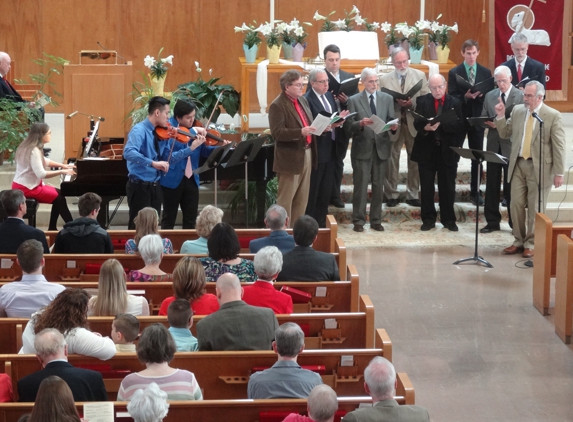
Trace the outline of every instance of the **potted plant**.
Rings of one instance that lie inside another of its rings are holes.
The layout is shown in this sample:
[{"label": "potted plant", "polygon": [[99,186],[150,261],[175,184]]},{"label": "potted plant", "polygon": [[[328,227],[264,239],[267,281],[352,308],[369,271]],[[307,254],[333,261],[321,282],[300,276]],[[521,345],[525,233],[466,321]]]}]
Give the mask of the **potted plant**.
[{"label": "potted plant", "polygon": [[420,64],[423,50],[424,46],[423,36],[423,32],[427,29],[429,29],[429,21],[418,21],[414,26],[410,27],[411,31],[409,35],[408,40],[410,48],[410,57],[411,63],[416,64]]},{"label": "potted plant", "polygon": [[261,33],[265,36],[267,48],[267,52],[269,63],[274,64],[278,63],[280,54],[282,40],[277,27],[273,24],[266,22],[261,28]]},{"label": "potted plant", "polygon": [[[245,208],[246,204],[245,197],[245,180],[241,179],[234,182],[229,186],[227,190],[235,192],[229,202],[227,208],[231,213],[232,218],[236,219],[239,211]],[[251,180],[248,184],[248,199],[249,221],[250,224],[256,222],[259,218],[257,210],[257,205],[256,182]],[[278,188],[278,180],[276,176],[269,180],[266,186],[265,199],[265,210],[276,203]]]},{"label": "potted plant", "polygon": [[[296,22],[296,26],[293,31],[295,40],[293,50],[293,61],[300,62],[302,61],[303,53],[307,46],[307,42],[305,41],[308,35],[303,25],[313,26],[312,24],[304,21],[302,25],[298,25],[298,20]],[[291,24],[296,21],[292,21]]]},{"label": "potted plant", "polygon": [[337,26],[330,20],[330,16],[337,12],[333,11],[331,12],[326,16],[320,15],[317,10],[314,15],[313,19],[317,21],[322,20],[324,21],[319,31],[320,32],[328,32],[335,31],[337,30]]},{"label": "potted plant", "polygon": [[161,58],[161,54],[163,50],[163,46],[159,51],[157,60],[149,55],[145,57],[144,61],[144,65],[150,69],[149,77],[153,91],[155,95],[162,96],[164,92],[164,84],[168,69],[167,64],[172,65],[173,55],[171,55],[165,58]]},{"label": "potted plant", "polygon": [[253,24],[246,25],[245,23],[240,27],[234,27],[235,32],[244,32],[245,36],[243,42],[243,51],[244,49],[246,63],[253,63],[256,61],[258,46],[262,41],[259,35],[260,30],[261,26],[256,27],[256,21],[253,20]]},{"label": "potted plant", "polygon": [[450,31],[458,33],[458,26],[455,22],[454,26],[440,25],[437,30],[437,38],[439,46],[437,50],[438,60],[439,63],[447,63],[448,61],[450,51],[449,44],[451,41],[451,36]]},{"label": "potted plant", "polygon": [[400,42],[396,32],[396,28],[390,24],[390,23],[386,22],[381,25],[381,30],[387,34],[384,39],[384,41],[387,46],[390,56],[394,48],[398,46]]},{"label": "potted plant", "polygon": [[284,54],[284,58],[287,60],[292,60],[293,49],[295,42],[295,38],[294,31],[295,27],[291,24],[295,21],[298,26],[298,22],[295,18],[290,24],[282,22],[277,25],[277,29],[279,33],[282,40],[282,47]]},{"label": "potted plant", "polygon": [[[48,69],[47,73],[42,72],[34,74],[29,74],[31,81],[39,86],[38,90],[34,97],[34,101],[43,107],[48,104],[55,106],[59,106],[59,104],[54,98],[54,96],[62,98],[62,94],[56,90],[56,84],[51,80],[54,75],[59,75],[63,73],[63,69],[65,64],[69,63],[69,61],[63,58],[43,53],[45,58],[32,60],[35,64]],[[20,84],[27,84],[26,80],[16,80],[16,82]],[[48,91],[52,92],[52,96],[48,95]]]},{"label": "potted plant", "polygon": [[3,164],[5,156],[12,161],[17,148],[27,135],[31,124],[36,121],[38,117],[34,110],[27,107],[23,107],[21,103],[15,102],[5,97],[0,99],[0,165]]}]

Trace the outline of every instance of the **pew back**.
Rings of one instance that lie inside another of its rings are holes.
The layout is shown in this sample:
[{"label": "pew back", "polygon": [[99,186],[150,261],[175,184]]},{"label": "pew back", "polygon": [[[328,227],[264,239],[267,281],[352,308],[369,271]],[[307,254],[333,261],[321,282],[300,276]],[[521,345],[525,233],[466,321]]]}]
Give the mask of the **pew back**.
[{"label": "pew back", "polygon": [[555,332],[565,344],[571,344],[571,338],[573,323],[573,240],[566,235],[561,234],[558,237],[556,254],[559,265],[556,270],[555,295],[555,307],[554,314]]}]

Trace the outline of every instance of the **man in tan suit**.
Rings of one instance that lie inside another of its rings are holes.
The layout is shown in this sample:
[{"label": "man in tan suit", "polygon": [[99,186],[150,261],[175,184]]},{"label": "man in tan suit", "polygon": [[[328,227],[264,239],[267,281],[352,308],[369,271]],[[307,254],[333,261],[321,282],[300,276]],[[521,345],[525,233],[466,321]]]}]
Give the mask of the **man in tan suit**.
[{"label": "man in tan suit", "polygon": [[[504,249],[505,254],[523,253],[523,257],[530,258],[534,256],[534,221],[536,211],[544,212],[551,185],[558,187],[563,183],[565,147],[565,136],[560,113],[543,103],[545,92],[543,85],[537,81],[527,83],[524,92],[524,104],[515,106],[509,119],[505,119],[505,107],[501,99],[495,107],[497,117],[495,121],[500,137],[510,138],[512,145],[508,174],[508,178],[511,184],[511,213],[513,221],[513,233],[515,238],[513,245]],[[542,161],[540,159],[540,147],[539,142],[540,120],[543,124]],[[541,209],[538,211],[538,187],[540,183],[542,196]],[[538,180],[540,162],[542,162],[541,175],[541,180]],[[525,217],[527,204],[527,228]]]},{"label": "man in tan suit", "polygon": [[269,110],[269,121],[271,133],[275,142],[273,171],[277,173],[279,183],[276,203],[284,208],[287,212],[290,222],[294,223],[300,215],[304,215],[307,205],[309,193],[311,170],[317,168],[317,152],[316,141],[312,133],[316,129],[310,125],[313,120],[311,112],[306,99],[303,95],[303,81],[302,76],[298,71],[290,70],[284,73],[279,80],[282,92],[271,104]]},{"label": "man in tan suit", "polygon": [[393,50],[391,57],[395,70],[381,77],[381,87],[400,93],[406,93],[422,79],[423,83],[421,90],[407,100],[394,99],[395,117],[401,116],[401,123],[395,134],[390,135],[394,140],[388,165],[387,177],[384,186],[384,192],[388,200],[388,207],[395,207],[400,201],[397,188],[399,173],[400,153],[405,143],[408,157],[407,191],[406,196],[406,203],[412,206],[420,207],[421,203],[419,199],[420,181],[417,163],[410,160],[412,150],[417,132],[414,126],[414,117],[406,111],[410,109],[415,110],[417,97],[429,93],[427,80],[423,72],[409,67],[408,53],[403,49],[399,47]]}]

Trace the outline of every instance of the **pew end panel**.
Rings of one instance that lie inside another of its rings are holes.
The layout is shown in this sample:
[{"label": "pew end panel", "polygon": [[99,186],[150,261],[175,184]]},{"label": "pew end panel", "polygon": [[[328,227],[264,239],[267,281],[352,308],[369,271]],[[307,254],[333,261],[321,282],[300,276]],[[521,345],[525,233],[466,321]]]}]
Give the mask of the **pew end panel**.
[{"label": "pew end panel", "polygon": [[559,265],[556,270],[555,295],[555,308],[554,312],[555,332],[565,344],[571,344],[571,337],[573,320],[573,241],[567,236],[562,234],[558,236],[556,254]]}]

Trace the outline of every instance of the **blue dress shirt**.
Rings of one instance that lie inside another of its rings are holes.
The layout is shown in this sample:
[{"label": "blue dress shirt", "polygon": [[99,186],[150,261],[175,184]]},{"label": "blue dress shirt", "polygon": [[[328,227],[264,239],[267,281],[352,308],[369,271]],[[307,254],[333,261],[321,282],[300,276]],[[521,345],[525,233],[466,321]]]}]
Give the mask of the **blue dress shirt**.
[{"label": "blue dress shirt", "polygon": [[[147,182],[154,182],[159,180],[162,173],[151,166],[152,162],[161,160],[159,154],[155,147],[156,140],[153,132],[154,127],[147,117],[145,120],[135,125],[128,134],[128,140],[124,148],[123,155],[127,162],[128,174],[129,177],[141,180]],[[165,140],[160,142],[164,144]]]}]

